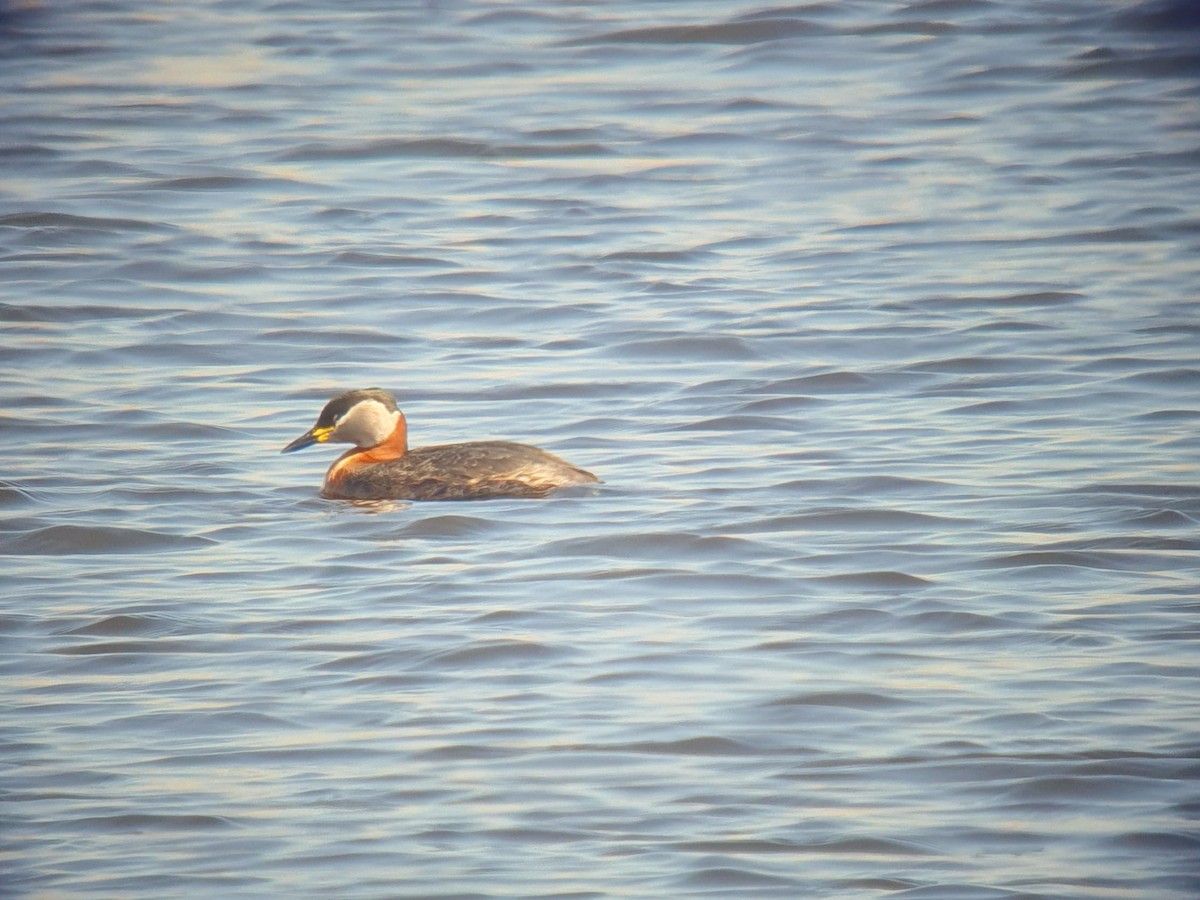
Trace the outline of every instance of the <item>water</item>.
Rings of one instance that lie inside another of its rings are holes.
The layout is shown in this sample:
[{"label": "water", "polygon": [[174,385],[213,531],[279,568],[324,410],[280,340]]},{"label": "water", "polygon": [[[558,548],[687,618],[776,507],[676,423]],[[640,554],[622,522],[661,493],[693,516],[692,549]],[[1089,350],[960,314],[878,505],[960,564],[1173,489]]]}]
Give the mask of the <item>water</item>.
[{"label": "water", "polygon": [[[567,4],[262,2],[170,4],[116,2],[10,3],[0,22],[4,162],[0,199],[5,463],[0,498],[4,896],[22,897],[623,897],[1184,898],[1200,895],[1197,668],[1200,174],[1198,21],[1186,2],[864,2],[776,7],[710,2]],[[279,456],[336,390],[376,385],[397,391],[417,444],[495,437],[535,442],[606,479],[600,491],[540,501],[349,506],[316,497],[330,448]]]}]

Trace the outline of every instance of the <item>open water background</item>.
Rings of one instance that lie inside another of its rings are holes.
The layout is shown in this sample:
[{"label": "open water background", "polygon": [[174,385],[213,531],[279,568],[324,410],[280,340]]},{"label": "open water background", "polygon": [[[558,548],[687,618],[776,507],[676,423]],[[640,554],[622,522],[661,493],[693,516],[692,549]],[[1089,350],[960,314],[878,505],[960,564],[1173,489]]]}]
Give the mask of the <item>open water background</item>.
[{"label": "open water background", "polygon": [[[588,897],[1184,898],[1200,896],[1200,627],[1200,24],[1190,4],[1048,0],[876,0],[785,6],[738,2],[15,2],[0,15],[0,434],[2,895],[17,897]],[[396,390],[418,444],[495,436],[538,443],[603,476],[602,490],[544,501],[356,506],[316,498],[330,448],[278,456],[336,390],[375,385]]]}]

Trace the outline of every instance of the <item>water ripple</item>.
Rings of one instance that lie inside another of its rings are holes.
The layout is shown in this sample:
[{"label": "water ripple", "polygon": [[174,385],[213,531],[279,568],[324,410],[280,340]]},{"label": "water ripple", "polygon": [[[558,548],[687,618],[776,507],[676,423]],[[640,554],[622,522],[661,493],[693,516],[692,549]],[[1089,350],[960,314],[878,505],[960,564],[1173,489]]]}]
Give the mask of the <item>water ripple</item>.
[{"label": "water ripple", "polygon": [[[1183,0],[1098,4],[945,0],[779,6],[623,2],[584,5],[259,3],[175,6],[11,3],[0,21],[5,177],[0,196],[3,471],[0,522],[6,602],[0,610],[0,750],[6,763],[5,891],[23,896],[672,897],[1195,897],[1197,556],[1197,255],[1196,15]],[[372,383],[397,392],[416,445],[499,437],[542,445],[603,474],[604,488],[541,501],[336,503],[317,494],[336,447],[279,456],[333,393]]]}]

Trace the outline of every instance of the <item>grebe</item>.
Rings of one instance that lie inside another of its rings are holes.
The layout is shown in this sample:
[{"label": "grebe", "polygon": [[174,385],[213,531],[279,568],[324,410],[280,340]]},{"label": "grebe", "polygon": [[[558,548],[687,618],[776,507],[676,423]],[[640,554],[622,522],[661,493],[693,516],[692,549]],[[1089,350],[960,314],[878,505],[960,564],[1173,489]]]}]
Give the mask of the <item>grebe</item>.
[{"label": "grebe", "polygon": [[320,494],[327,499],[370,500],[397,499],[424,500],[455,500],[544,497],[556,489],[571,485],[599,483],[601,479],[545,451],[528,445],[503,441],[481,441],[408,449],[406,421],[392,394],[377,387],[346,392],[328,401],[311,429],[282,449],[283,454],[328,441],[346,442],[356,445],[330,465]]}]

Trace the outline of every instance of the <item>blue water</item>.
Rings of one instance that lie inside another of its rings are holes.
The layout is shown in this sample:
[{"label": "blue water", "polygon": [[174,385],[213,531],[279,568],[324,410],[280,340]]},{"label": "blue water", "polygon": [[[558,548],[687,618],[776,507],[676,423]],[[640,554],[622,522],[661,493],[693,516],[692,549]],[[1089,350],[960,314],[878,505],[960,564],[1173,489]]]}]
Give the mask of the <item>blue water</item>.
[{"label": "blue water", "polygon": [[[1200,628],[1200,21],[1188,3],[945,0],[768,6],[698,0],[593,3],[10,2],[0,14],[0,433],[7,449],[0,479],[0,765],[0,895],[18,897],[574,897],[1192,898],[1200,894]],[[279,456],[335,392],[378,384],[397,393],[415,445],[496,437],[538,444],[603,477],[602,488],[543,501],[346,504],[317,497],[330,448]]]}]

